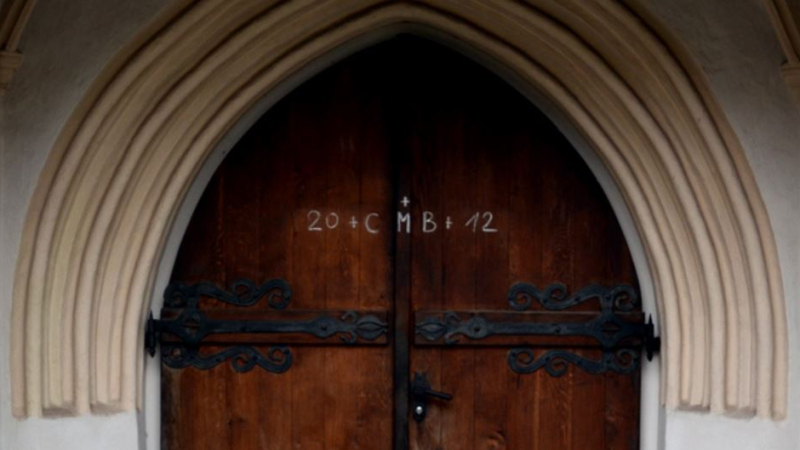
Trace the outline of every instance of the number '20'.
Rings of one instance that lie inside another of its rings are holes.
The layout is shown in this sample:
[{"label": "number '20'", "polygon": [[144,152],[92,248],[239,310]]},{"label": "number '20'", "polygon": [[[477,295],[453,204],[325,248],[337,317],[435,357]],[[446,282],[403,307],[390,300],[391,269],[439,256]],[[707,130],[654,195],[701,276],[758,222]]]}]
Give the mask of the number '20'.
[{"label": "number '20'", "polygon": [[[308,229],[310,231],[322,231],[323,229],[320,225],[320,220],[322,219],[322,215],[319,211],[315,210],[311,210],[308,214],[308,218],[310,222]],[[325,226],[329,229],[335,229],[339,224],[340,220],[339,216],[335,212],[331,212],[325,217],[324,222]]]}]

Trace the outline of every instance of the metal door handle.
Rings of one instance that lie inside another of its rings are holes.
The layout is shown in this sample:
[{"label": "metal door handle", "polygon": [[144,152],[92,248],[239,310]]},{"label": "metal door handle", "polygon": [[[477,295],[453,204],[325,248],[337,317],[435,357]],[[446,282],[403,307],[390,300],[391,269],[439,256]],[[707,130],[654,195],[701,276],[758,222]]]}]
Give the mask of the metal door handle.
[{"label": "metal door handle", "polygon": [[425,395],[434,397],[448,401],[452,399],[452,395],[443,392],[435,391],[430,389],[426,389],[424,392]]},{"label": "metal door handle", "polygon": [[448,401],[452,399],[452,395],[446,393],[433,390],[428,381],[425,373],[420,374],[415,372],[413,380],[410,387],[411,399],[411,407],[414,418],[418,423],[424,419],[427,413],[427,403],[429,398],[432,397]]}]

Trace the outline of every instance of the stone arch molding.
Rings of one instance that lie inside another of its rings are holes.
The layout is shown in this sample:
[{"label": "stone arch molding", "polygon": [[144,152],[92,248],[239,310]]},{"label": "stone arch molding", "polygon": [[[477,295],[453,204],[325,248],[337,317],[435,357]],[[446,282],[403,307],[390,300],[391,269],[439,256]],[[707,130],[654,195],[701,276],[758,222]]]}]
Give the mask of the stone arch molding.
[{"label": "stone arch molding", "polygon": [[578,0],[537,0],[527,3],[493,0],[390,2],[371,0],[205,0],[194,3],[184,1],[163,16],[109,64],[73,114],[51,152],[29,208],[15,276],[11,359],[14,414],[21,417],[48,414],[80,414],[134,409],[141,404],[143,363],[142,329],[157,266],[170,226],[190,184],[217,141],[265,94],[309,63],[344,44],[384,30],[410,25],[430,29],[493,60],[556,104],[588,141],[613,176],[635,220],[654,282],[664,346],[662,353],[662,401],[670,408],[688,408],[780,418],[787,412],[787,338],[783,294],[775,243],[764,205],[740,145],[697,70],[676,45],[654,31],[632,5]]}]

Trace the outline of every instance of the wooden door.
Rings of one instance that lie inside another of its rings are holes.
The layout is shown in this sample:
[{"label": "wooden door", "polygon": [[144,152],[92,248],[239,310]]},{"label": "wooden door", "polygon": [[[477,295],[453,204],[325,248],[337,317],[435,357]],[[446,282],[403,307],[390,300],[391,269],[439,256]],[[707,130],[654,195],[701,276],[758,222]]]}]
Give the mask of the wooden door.
[{"label": "wooden door", "polygon": [[[444,335],[448,325],[473,318],[503,323],[574,321],[600,310],[600,300],[574,301],[575,305],[554,315],[535,300],[526,308],[524,295],[508,294],[512,286],[543,289],[560,282],[567,297],[584,286],[629,284],[635,293],[636,277],[624,239],[604,195],[582,160],[548,119],[513,89],[477,64],[428,42],[402,37],[371,48],[328,69],[290,94],[256,123],[218,169],[198,205],[185,236],[172,274],[173,288],[167,295],[165,315],[196,331],[210,321],[235,321],[240,328],[206,339],[191,362],[162,329],[161,336],[165,364],[162,371],[163,444],[165,449],[433,449],[638,449],[639,372],[593,374],[555,357],[551,365],[565,373],[555,376],[542,369],[527,373],[519,367],[554,349],[597,362],[605,353],[585,338],[523,335]],[[452,394],[451,401],[428,399],[422,421],[415,420],[411,381],[424,374],[432,389]],[[169,300],[175,296],[195,296],[197,311],[184,317],[186,304]],[[255,321],[273,327],[268,334],[236,332]],[[626,309],[633,321],[641,321],[638,304]],[[338,332],[322,333],[321,318]],[[285,325],[303,323],[303,332]]]},{"label": "wooden door", "polygon": [[[404,94],[408,131],[404,131],[411,217],[434,217],[437,229],[428,233],[415,228],[407,239],[409,296],[414,319],[410,372],[424,374],[433,389],[452,395],[452,401],[431,401],[424,421],[410,421],[411,449],[627,449],[638,448],[638,374],[592,374],[570,365],[563,376],[553,376],[543,369],[529,374],[512,371],[508,353],[533,351],[534,358],[558,347],[595,361],[603,358],[599,350],[581,348],[584,341],[512,335],[469,338],[487,333],[487,323],[474,321],[475,330],[464,330],[474,317],[496,323],[553,318],[535,298],[527,308],[509,302],[511,286],[545,288],[561,282],[566,299],[585,286],[629,284],[635,286],[636,277],[626,245],[605,196],[580,158],[556,128],[524,98],[489,73],[442,72],[436,82],[420,73]],[[560,321],[568,321],[570,314],[599,310],[598,298],[561,310]],[[529,353],[521,353],[518,358],[525,361]]]}]

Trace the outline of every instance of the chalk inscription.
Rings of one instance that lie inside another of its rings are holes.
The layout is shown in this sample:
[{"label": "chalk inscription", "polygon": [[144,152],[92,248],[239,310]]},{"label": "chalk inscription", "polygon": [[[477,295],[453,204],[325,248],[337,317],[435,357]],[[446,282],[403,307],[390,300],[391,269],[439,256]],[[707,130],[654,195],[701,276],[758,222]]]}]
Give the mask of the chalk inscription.
[{"label": "chalk inscription", "polygon": [[[432,211],[423,211],[421,216],[416,217],[410,212],[399,210],[396,214],[396,232],[409,234],[416,230],[424,234],[430,234],[439,231],[450,231],[459,223],[469,230],[474,233],[497,233],[498,229],[493,226],[494,214],[490,211],[477,211],[462,221],[458,221],[449,215],[444,216],[443,220]],[[308,221],[307,230],[313,232],[321,232],[325,230],[335,230],[341,225],[356,230],[361,227],[370,234],[378,234],[381,230],[377,227],[380,222],[380,214],[372,212],[361,217],[354,215],[344,221],[336,211],[328,211],[310,210],[307,214]]]}]

